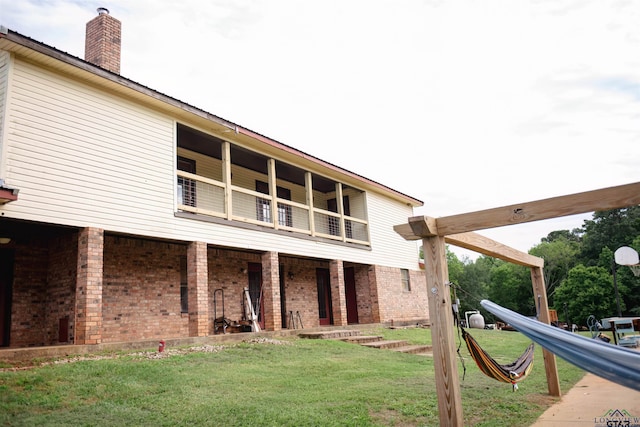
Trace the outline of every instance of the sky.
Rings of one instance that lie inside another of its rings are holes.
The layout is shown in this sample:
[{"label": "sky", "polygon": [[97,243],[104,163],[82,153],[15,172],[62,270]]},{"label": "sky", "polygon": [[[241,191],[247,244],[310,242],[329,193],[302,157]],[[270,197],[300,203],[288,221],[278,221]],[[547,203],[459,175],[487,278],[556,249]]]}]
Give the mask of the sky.
[{"label": "sky", "polygon": [[[85,26],[103,6],[122,23],[122,76],[425,202],[414,214],[441,217],[598,189],[640,181],[640,0],[237,0],[102,0],[0,0],[0,25],[83,59]],[[479,231],[483,235],[526,253],[552,231],[580,228],[591,213]],[[478,254],[450,247],[461,258],[474,259]]]}]

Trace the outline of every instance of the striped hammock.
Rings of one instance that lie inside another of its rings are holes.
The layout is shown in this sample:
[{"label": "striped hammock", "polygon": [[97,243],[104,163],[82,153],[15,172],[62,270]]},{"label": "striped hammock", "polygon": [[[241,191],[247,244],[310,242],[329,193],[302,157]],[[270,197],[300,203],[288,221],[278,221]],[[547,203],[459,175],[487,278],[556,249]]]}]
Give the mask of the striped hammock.
[{"label": "striped hammock", "polygon": [[482,300],[481,306],[496,316],[507,322],[520,332],[547,350],[584,370],[632,389],[640,391],[640,352],[606,343],[600,340],[588,338],[526,317],[507,309],[487,300]]},{"label": "striped hammock", "polygon": [[502,382],[511,383],[514,391],[518,388],[517,383],[524,379],[531,371],[533,367],[534,351],[534,343],[532,342],[518,359],[510,364],[504,365],[500,364],[491,357],[464,328],[461,328],[463,338],[472,357],[481,371],[489,377]]}]

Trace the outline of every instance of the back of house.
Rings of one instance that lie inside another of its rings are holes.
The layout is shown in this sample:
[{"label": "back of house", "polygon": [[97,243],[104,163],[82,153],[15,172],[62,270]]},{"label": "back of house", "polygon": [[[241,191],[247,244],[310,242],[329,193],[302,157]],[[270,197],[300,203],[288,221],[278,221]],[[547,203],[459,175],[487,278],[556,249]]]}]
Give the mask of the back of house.
[{"label": "back of house", "polygon": [[5,28],[0,35],[0,298],[0,347],[20,347],[100,343],[212,335],[253,329],[252,320],[265,330],[332,325],[429,322],[424,274],[419,270],[417,247],[394,232],[393,225],[407,221],[421,201],[120,76],[120,23],[103,8],[87,25],[85,60]]}]

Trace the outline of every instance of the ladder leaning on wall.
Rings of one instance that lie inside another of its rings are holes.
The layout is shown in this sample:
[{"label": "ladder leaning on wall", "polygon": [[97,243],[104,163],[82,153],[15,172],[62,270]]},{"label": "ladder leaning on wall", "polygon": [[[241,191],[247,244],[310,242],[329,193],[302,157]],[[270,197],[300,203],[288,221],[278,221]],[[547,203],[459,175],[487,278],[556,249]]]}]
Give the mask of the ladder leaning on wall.
[{"label": "ladder leaning on wall", "polygon": [[255,314],[254,307],[252,303],[248,287],[245,287],[244,289],[245,299],[246,297],[245,314],[246,318],[251,322],[252,332],[260,332],[260,327],[257,320],[257,315]]}]

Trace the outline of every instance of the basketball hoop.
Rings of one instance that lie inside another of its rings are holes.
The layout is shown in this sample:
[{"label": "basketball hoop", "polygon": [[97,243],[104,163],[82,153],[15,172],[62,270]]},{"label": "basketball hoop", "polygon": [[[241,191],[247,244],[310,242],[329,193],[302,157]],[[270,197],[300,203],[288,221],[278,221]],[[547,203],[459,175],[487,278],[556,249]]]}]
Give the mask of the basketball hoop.
[{"label": "basketball hoop", "polygon": [[639,254],[635,249],[626,246],[622,246],[615,251],[614,256],[615,262],[619,265],[625,265],[629,266],[636,265],[640,263]]},{"label": "basketball hoop", "polygon": [[633,265],[629,265],[628,267],[632,270],[633,274],[637,277],[640,276],[640,264],[637,264]]}]

